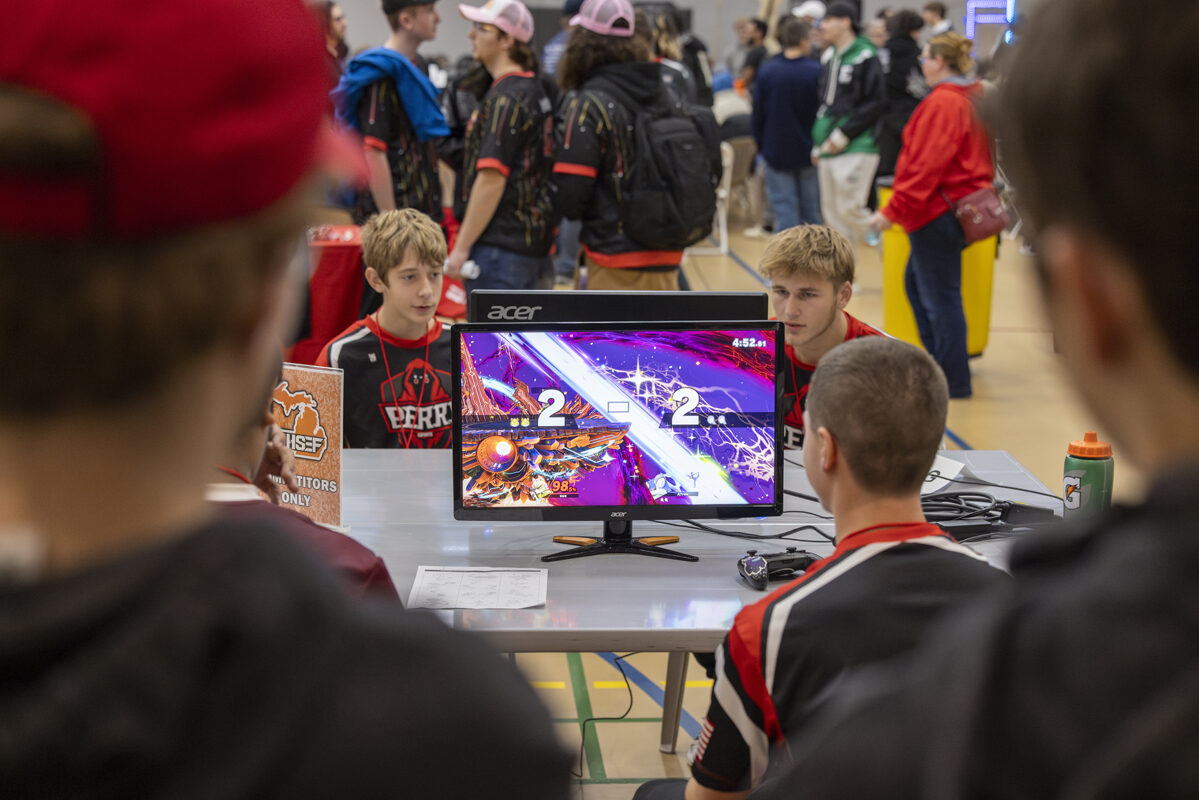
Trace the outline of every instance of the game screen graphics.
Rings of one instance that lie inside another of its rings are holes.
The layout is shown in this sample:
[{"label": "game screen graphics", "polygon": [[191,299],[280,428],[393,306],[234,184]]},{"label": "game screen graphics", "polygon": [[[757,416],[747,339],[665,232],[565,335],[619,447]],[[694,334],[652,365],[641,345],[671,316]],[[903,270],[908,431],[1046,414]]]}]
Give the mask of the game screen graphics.
[{"label": "game screen graphics", "polygon": [[776,330],[462,331],[460,341],[462,507],[466,509],[532,508],[616,506],[769,505],[775,502],[776,448],[775,404]]}]

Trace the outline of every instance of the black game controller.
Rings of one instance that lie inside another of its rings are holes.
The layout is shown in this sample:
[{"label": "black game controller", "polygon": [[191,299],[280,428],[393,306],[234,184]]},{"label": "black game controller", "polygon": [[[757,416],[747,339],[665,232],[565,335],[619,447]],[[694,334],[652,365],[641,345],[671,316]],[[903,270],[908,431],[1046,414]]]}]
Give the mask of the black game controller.
[{"label": "black game controller", "polygon": [[796,573],[802,572],[821,557],[814,554],[791,546],[785,552],[760,554],[755,550],[748,550],[747,555],[740,558],[737,563],[739,575],[753,588],[759,590],[766,590],[769,580],[794,577]]}]

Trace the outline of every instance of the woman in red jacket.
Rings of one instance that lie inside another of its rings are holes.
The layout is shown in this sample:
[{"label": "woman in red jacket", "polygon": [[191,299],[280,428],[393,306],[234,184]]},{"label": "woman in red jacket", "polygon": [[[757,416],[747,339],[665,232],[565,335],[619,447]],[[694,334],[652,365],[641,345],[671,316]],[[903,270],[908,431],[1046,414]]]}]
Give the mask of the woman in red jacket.
[{"label": "woman in red jacket", "polygon": [[923,344],[945,372],[951,398],[966,398],[972,393],[966,343],[967,331],[961,296],[961,253],[967,242],[949,204],[992,183],[994,175],[988,135],[976,113],[974,102],[981,93],[979,81],[965,77],[971,68],[971,41],[954,32],[935,36],[924,48],[921,67],[932,92],[918,105],[903,131],[903,145],[896,168],[893,194],[887,206],[871,217],[870,226],[879,232],[894,223],[904,228],[910,238],[911,250],[904,281]]}]

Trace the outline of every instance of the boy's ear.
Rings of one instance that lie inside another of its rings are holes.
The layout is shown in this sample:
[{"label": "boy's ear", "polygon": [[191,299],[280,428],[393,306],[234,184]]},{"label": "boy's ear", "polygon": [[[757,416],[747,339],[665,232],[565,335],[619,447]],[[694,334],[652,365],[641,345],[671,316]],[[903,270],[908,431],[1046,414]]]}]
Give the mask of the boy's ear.
[{"label": "boy's ear", "polygon": [[822,472],[829,473],[836,467],[840,460],[838,443],[826,427],[819,427],[815,432],[819,439],[821,444],[820,451],[820,459],[819,466]]},{"label": "boy's ear", "polygon": [[365,272],[365,277],[367,282],[376,292],[383,293],[387,287],[386,283],[374,267],[366,267]]},{"label": "boy's ear", "polygon": [[838,308],[843,310],[848,304],[852,298],[853,292],[853,287],[851,282],[847,281],[841,285],[837,291],[837,300]]}]

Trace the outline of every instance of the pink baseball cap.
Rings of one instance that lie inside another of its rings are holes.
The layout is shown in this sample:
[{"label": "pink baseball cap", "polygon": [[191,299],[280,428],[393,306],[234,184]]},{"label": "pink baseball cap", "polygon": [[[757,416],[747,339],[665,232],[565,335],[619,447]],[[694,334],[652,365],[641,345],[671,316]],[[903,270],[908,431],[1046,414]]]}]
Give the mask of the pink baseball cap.
[{"label": "pink baseball cap", "polygon": [[146,238],[249,215],[270,207],[298,185],[319,161],[348,157],[352,149],[322,121],[328,101],[324,45],[314,19],[299,0],[188,0],[182,2],[36,0],[7,20],[12,39],[0,52],[0,85],[33,93],[77,112],[90,126],[99,144],[99,168],[83,174],[35,165],[0,165],[0,231],[23,236]]},{"label": "pink baseball cap", "polygon": [[631,38],[634,32],[634,10],[629,0],[585,0],[578,14],[570,20],[570,26],[578,26],[601,35]]},{"label": "pink baseball cap", "polygon": [[480,7],[461,4],[458,7],[461,16],[470,21],[492,25],[523,43],[530,43],[534,34],[534,22],[531,13],[525,5],[517,0],[490,0]]}]

